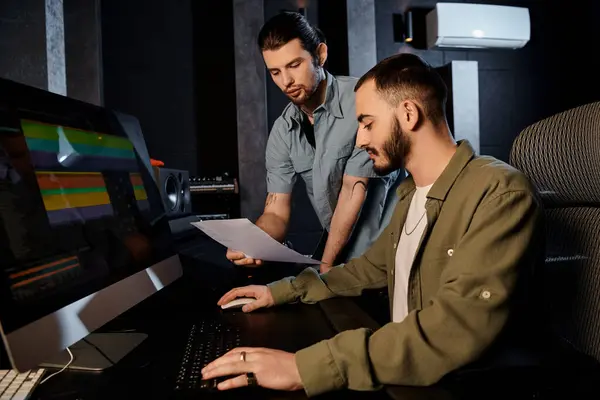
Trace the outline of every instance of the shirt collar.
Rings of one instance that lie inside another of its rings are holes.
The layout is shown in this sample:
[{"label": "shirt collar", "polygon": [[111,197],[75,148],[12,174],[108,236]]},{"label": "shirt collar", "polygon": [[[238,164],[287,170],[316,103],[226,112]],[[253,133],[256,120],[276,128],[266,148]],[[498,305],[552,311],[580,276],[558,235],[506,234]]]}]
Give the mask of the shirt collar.
[{"label": "shirt collar", "polygon": [[[322,108],[336,118],[344,118],[339,96],[339,90],[337,80],[334,76],[327,71],[325,71],[326,77],[326,90],[324,103],[318,107],[315,111]],[[302,112],[299,107],[291,103],[293,112],[291,118],[300,125],[302,114]]]},{"label": "shirt collar", "polygon": [[335,117],[338,118],[344,118],[343,114],[339,96],[339,89],[337,79],[333,75],[326,71],[325,71],[327,80],[325,100],[322,107]]},{"label": "shirt collar", "polygon": [[[429,191],[427,197],[444,201],[457,178],[466,166],[473,158],[475,154],[474,150],[471,145],[467,140],[462,140],[457,142],[458,146],[455,153],[442,173],[435,182]],[[401,183],[397,190],[399,199],[402,199],[416,188],[412,176],[408,176],[403,183]]]}]

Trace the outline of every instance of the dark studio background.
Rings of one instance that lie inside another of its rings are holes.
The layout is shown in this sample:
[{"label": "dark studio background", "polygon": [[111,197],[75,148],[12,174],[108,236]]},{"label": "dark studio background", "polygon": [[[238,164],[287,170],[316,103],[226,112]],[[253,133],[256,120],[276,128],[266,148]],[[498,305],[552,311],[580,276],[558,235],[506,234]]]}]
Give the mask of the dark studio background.
[{"label": "dark studio background", "polygon": [[[234,7],[241,1],[157,0],[64,0],[67,95],[132,114],[139,118],[152,157],[162,160],[169,167],[189,170],[191,175],[213,176],[227,172],[237,178],[239,170],[250,167],[238,157],[249,137],[238,138],[235,67]],[[393,14],[412,8],[432,8],[436,2],[427,0],[375,0],[377,55],[378,61],[397,52],[411,51],[419,54],[436,67],[454,60],[477,60],[479,68],[481,151],[507,161],[512,141],[524,127],[547,116],[600,98],[599,70],[600,63],[594,53],[600,30],[596,21],[600,14],[600,3],[590,0],[563,1],[555,0],[501,0],[453,1],[521,6],[529,7],[533,37],[524,49],[513,51],[508,50],[422,51],[394,41]],[[43,0],[2,0],[0,7],[0,76],[43,88],[46,80]],[[348,74],[348,25],[346,19],[346,0],[311,1],[306,11],[310,20],[324,31],[330,46],[328,69],[335,74]],[[311,232],[313,240],[319,229],[318,222],[300,187],[294,198],[294,216],[291,234]],[[269,128],[288,102],[266,75],[266,120]],[[297,9],[297,2],[290,0],[263,0],[264,19],[283,9]],[[264,176],[258,174],[255,181],[240,181],[241,187],[264,186]]]},{"label": "dark studio background", "polygon": [[[600,63],[592,54],[593,50],[588,45],[600,37],[600,31],[595,22],[600,14],[600,3],[592,0],[577,0],[570,2],[555,0],[498,0],[456,1],[452,2],[507,5],[529,8],[531,21],[531,40],[524,48],[516,51],[469,50],[465,51],[415,51],[433,65],[442,65],[454,60],[473,60],[478,62],[479,71],[481,142],[481,152],[508,161],[508,156],[513,140],[523,128],[537,121],[560,111],[600,99],[600,80],[596,73]],[[432,8],[436,2],[427,0],[376,0],[377,51],[379,60],[398,51],[402,46],[393,42],[393,27],[390,14],[400,12],[409,7]]]}]

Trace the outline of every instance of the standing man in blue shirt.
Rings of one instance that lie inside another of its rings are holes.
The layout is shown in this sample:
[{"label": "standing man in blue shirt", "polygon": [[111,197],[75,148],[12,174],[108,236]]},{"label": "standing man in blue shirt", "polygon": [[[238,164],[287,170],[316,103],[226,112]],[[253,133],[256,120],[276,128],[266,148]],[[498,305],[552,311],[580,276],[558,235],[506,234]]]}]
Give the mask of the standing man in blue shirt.
[{"label": "standing man in blue shirt", "polygon": [[[356,147],[357,122],[355,116],[355,96],[354,89],[357,79],[348,77],[335,77],[324,69],[328,51],[323,34],[298,13],[284,12],[267,21],[259,33],[258,42],[267,68],[273,80],[291,101],[272,127],[266,150],[267,186],[268,193],[263,214],[255,224],[281,243],[285,239],[291,212],[291,192],[299,175],[304,181],[309,199],[323,227],[328,233],[320,269],[323,274],[336,264],[361,255],[379,235],[388,222],[396,202],[395,188],[405,175],[398,171],[382,178],[375,173],[373,164],[366,152]],[[246,257],[243,253],[229,249],[226,257],[237,265],[261,265],[262,261]]]}]

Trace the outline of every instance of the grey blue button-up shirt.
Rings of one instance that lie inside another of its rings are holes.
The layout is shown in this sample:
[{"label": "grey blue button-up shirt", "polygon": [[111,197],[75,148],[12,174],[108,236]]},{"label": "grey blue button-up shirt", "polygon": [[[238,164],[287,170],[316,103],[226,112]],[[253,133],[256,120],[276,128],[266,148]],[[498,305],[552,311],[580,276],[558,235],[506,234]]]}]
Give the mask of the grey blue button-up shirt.
[{"label": "grey blue button-up shirt", "polygon": [[324,229],[329,230],[332,218],[341,188],[344,173],[351,176],[370,178],[366,197],[358,220],[346,249],[349,258],[361,255],[379,235],[388,222],[397,200],[395,188],[404,177],[405,173],[395,172],[385,177],[379,177],[373,170],[373,164],[365,150],[356,148],[356,138],[358,127],[355,111],[355,94],[354,89],[357,79],[349,77],[335,77],[328,72],[326,76],[327,81],[325,102],[314,111],[314,123],[315,149],[311,146],[301,128],[302,111],[291,102],[275,122],[271,131],[266,150],[267,190],[271,193],[291,193],[298,175],[305,181],[308,196]]}]

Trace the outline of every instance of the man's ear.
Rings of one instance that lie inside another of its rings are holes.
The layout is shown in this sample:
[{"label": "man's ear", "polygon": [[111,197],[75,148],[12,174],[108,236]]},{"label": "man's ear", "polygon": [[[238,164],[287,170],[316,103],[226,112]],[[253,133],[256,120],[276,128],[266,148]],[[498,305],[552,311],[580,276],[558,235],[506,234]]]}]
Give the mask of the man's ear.
[{"label": "man's ear", "polygon": [[317,48],[317,54],[319,66],[323,67],[326,61],[327,61],[328,53],[328,48],[326,44],[324,43],[320,43]]},{"label": "man's ear", "polygon": [[405,100],[400,103],[397,110],[398,117],[401,124],[402,129],[406,131],[415,131],[422,122],[423,116],[421,111],[417,104],[410,100]]}]

